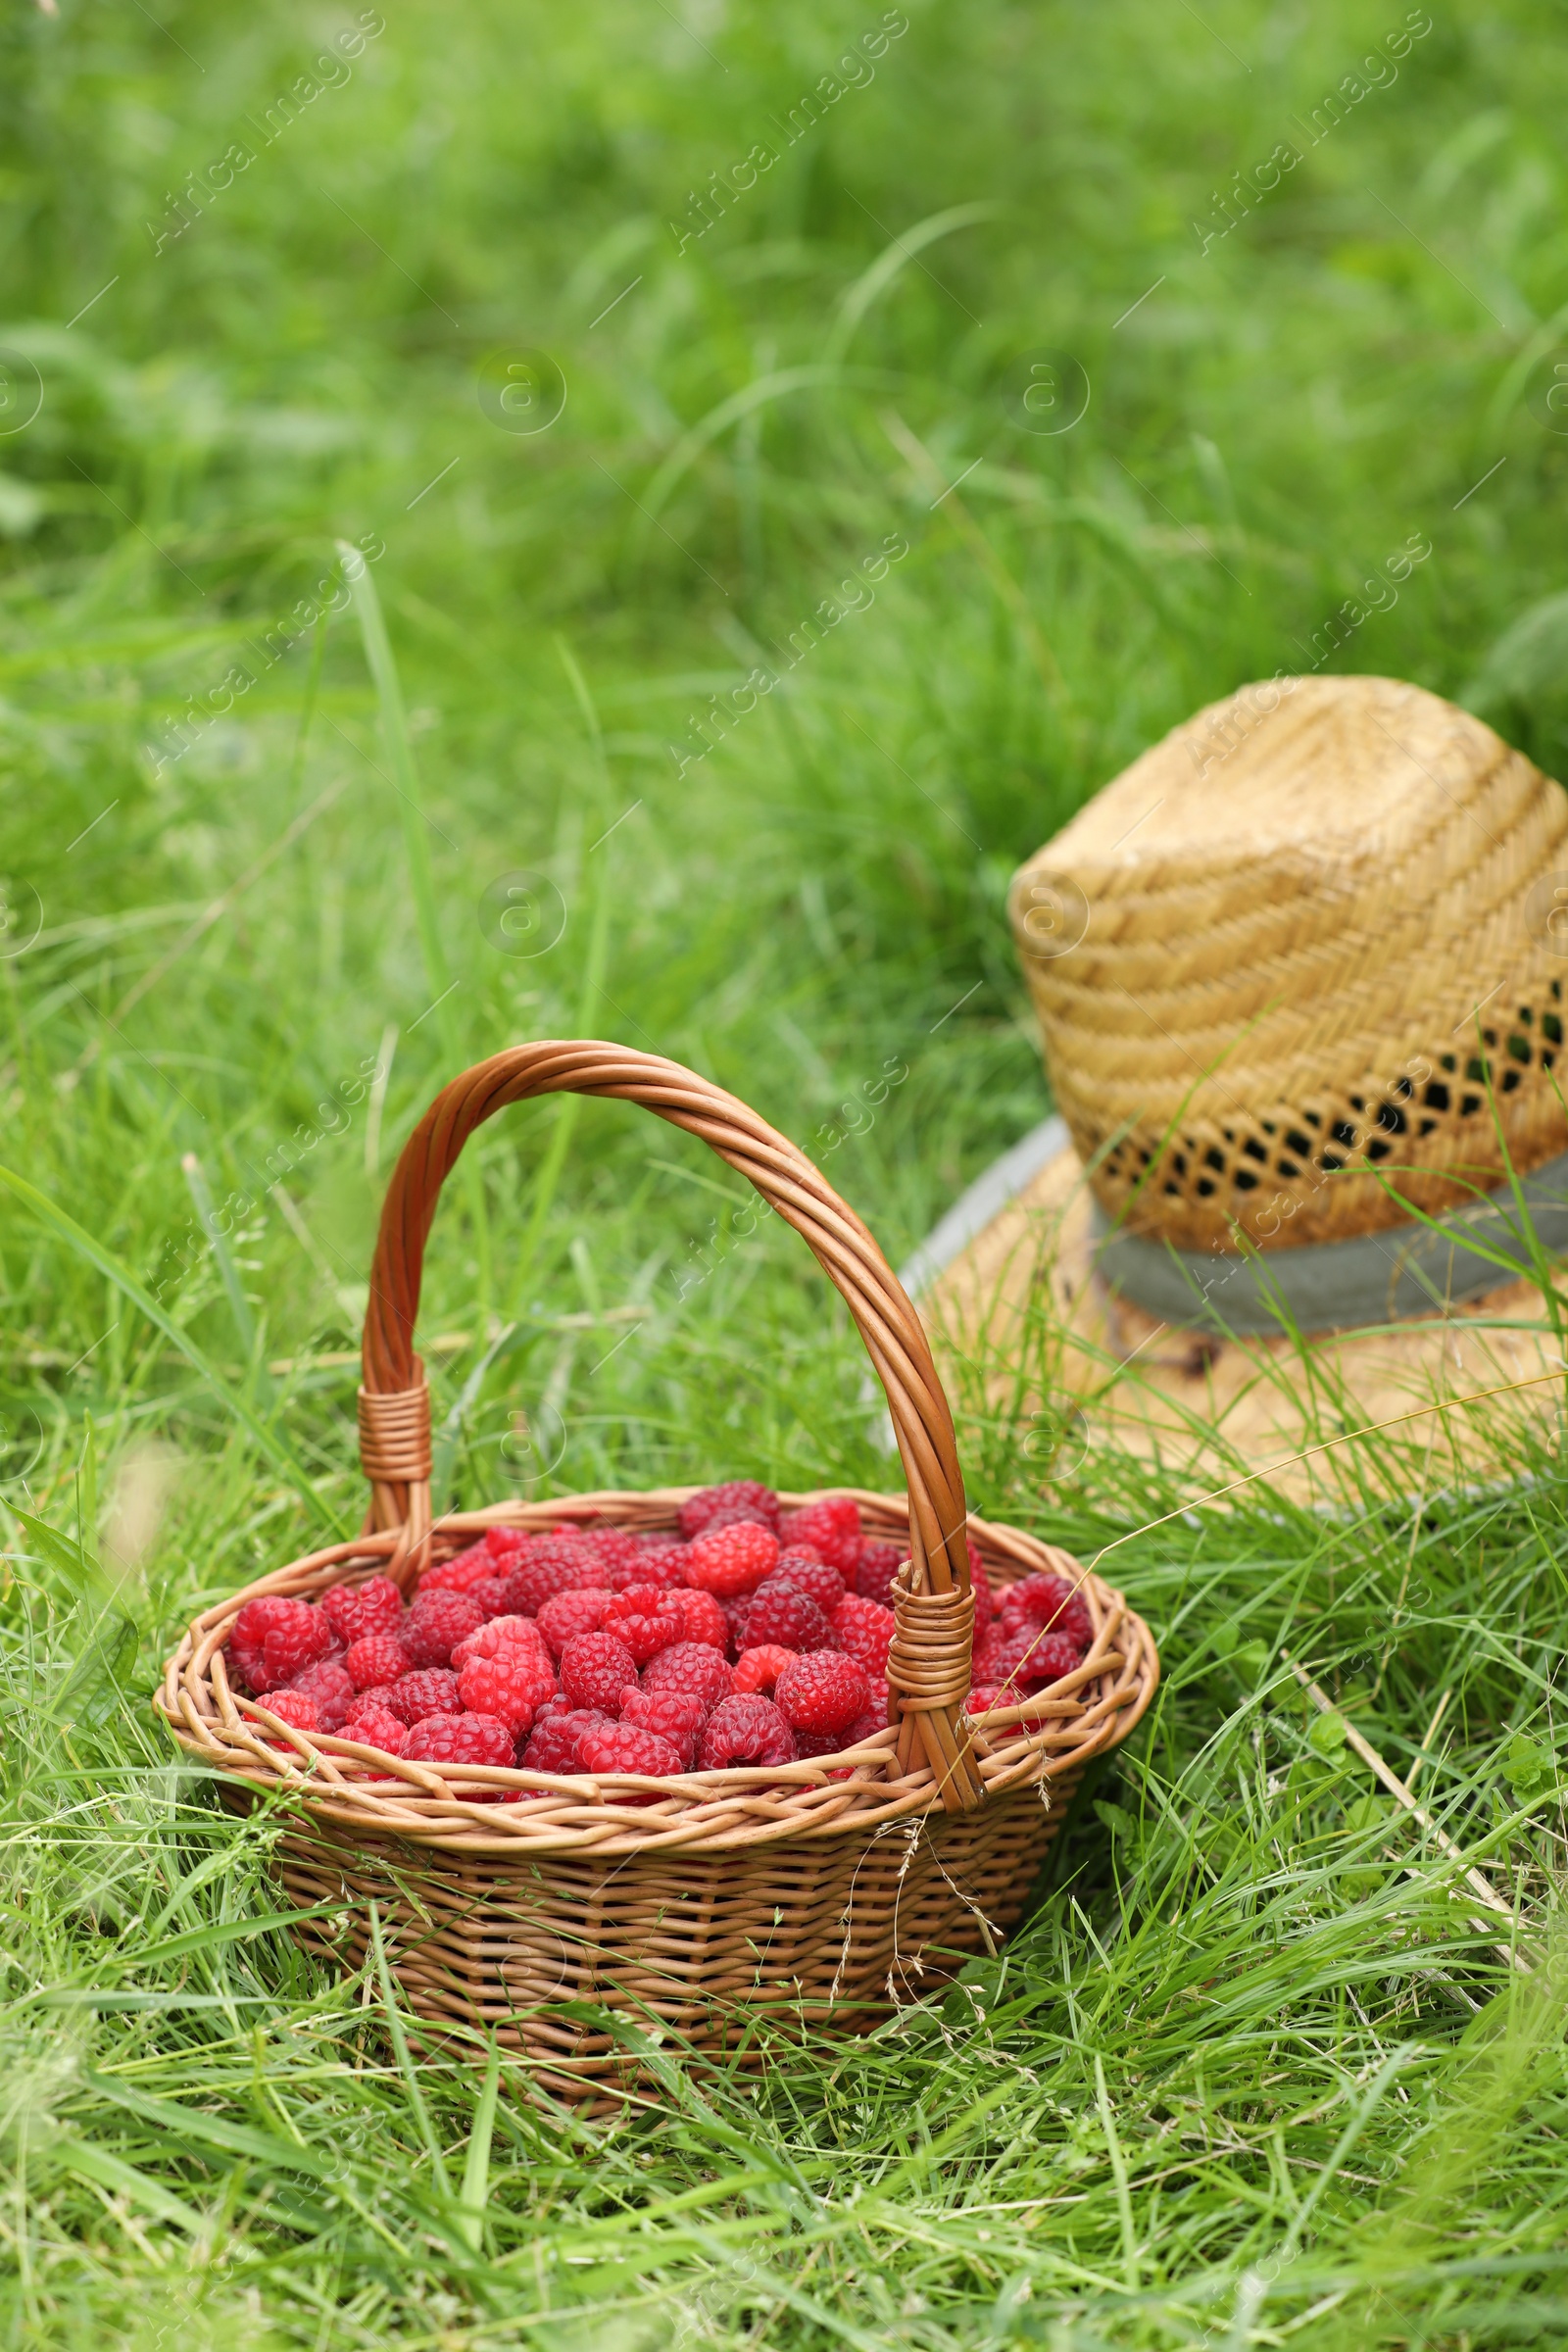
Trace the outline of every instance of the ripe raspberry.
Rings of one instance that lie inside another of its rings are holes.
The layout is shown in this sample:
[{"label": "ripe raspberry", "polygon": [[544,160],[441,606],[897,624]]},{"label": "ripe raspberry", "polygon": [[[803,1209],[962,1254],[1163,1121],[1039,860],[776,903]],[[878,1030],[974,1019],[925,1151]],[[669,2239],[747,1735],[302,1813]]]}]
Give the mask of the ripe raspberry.
[{"label": "ripe raspberry", "polygon": [[560,1660],[562,1694],[575,1707],[596,1707],[608,1715],[618,1718],[624,1690],[637,1685],[637,1666],[631,1652],[614,1637],[602,1632],[585,1632],[567,1641]]},{"label": "ripe raspberry", "polygon": [[492,1717],[476,1713],[437,1712],[421,1718],[409,1733],[402,1752],[407,1760],[433,1763],[452,1763],[510,1767],[514,1763],[515,1743],[508,1725]]},{"label": "ripe raspberry", "polygon": [[[320,1729],[315,1700],[305,1693],[286,1689],[281,1689],[263,1694],[258,1703],[295,1729],[308,1732]],[[278,1740],[277,1744],[292,1744]]]},{"label": "ripe raspberry", "polygon": [[885,1705],[880,1709],[872,1705],[841,1737],[843,1748],[854,1747],[888,1728],[887,1713]]},{"label": "ripe raspberry", "polygon": [[704,1731],[699,1752],[699,1769],[706,1771],[726,1769],[733,1766],[775,1765],[795,1760],[799,1752],[794,1733],[775,1703],[760,1696],[738,1696],[725,1700],[714,1712]]},{"label": "ripe raspberry", "polygon": [[694,1589],[708,1591],[721,1599],[752,1592],[770,1574],[777,1561],[779,1545],[768,1529],[748,1522],[698,1535],[690,1547],[686,1570],[688,1583]]},{"label": "ripe raspberry", "polygon": [[412,1669],[414,1662],[398,1638],[391,1633],[372,1633],[354,1642],[344,1655],[344,1666],[356,1691],[362,1691],[380,1684],[395,1682]]},{"label": "ripe raspberry", "polygon": [[770,1577],[760,1587],[747,1611],[744,1628],[744,1647],[782,1646],[802,1653],[837,1646],[832,1625],[816,1601],[777,1577]]},{"label": "ripe raspberry", "polygon": [[870,1680],[855,1658],[825,1651],[801,1657],[779,1675],[774,1694],[779,1708],[796,1733],[843,1735],[867,1709]]},{"label": "ripe raspberry", "polygon": [[729,1624],[720,1603],[709,1592],[682,1589],[671,1594],[682,1612],[682,1630],[678,1640],[712,1646],[722,1654],[728,1647],[730,1636]]},{"label": "ripe raspberry", "polygon": [[986,1566],[972,1536],[965,1535],[971,1587],[975,1599],[975,1622],[977,1630],[987,1625],[995,1614],[996,1606]]},{"label": "ripe raspberry", "polygon": [[550,1654],[537,1621],[531,1617],[505,1614],[490,1620],[456,1645],[450,1663],[454,1672],[460,1672],[471,1657],[491,1658],[508,1649],[521,1649],[549,1663]]},{"label": "ripe raspberry", "polygon": [[345,1669],[337,1663],[321,1661],[304,1670],[289,1688],[311,1698],[315,1704],[319,1728],[329,1732],[338,1731],[356,1699],[356,1689]]},{"label": "ripe raspberry", "polygon": [[727,1632],[726,1651],[731,1657],[738,1656],[745,1646],[745,1628],[751,1595],[744,1594],[731,1599],[723,1599],[716,1603],[725,1621]]},{"label": "ripe raspberry", "polygon": [[481,1610],[487,1620],[509,1612],[511,1605],[512,1580],[508,1575],[500,1574],[479,1581],[467,1589],[468,1595]]},{"label": "ripe raspberry", "polygon": [[474,1584],[495,1575],[497,1563],[483,1541],[456,1554],[451,1560],[427,1569],[420,1578],[416,1597],[439,1591],[467,1592]]},{"label": "ripe raspberry", "polygon": [[405,1619],[400,1638],[416,1667],[431,1668],[447,1666],[455,1645],[476,1630],[486,1621],[477,1604],[465,1592],[451,1589],[417,1596]]},{"label": "ripe raspberry", "polygon": [[1026,1628],[1033,1633],[1045,1629],[1069,1635],[1082,1653],[1092,1645],[1094,1628],[1087,1605],[1064,1578],[1039,1572],[1023,1578],[1004,1591],[1000,1611],[1002,1627],[1008,1636]]},{"label": "ripe raspberry", "polygon": [[708,1711],[700,1697],[679,1692],[651,1692],[639,1690],[627,1694],[620,1716],[620,1725],[657,1734],[676,1750],[683,1770],[694,1768],[698,1744]]},{"label": "ripe raspberry", "polygon": [[629,1728],[619,1722],[585,1731],[579,1738],[579,1749],[585,1769],[596,1774],[625,1773],[665,1778],[684,1769],[681,1755],[669,1741],[652,1731]]},{"label": "ripe raspberry", "polygon": [[887,1607],[892,1607],[892,1585],[894,1575],[903,1558],[909,1555],[894,1544],[862,1539],[859,1554],[854,1573],[854,1590],[860,1596]]},{"label": "ripe raspberry", "polygon": [[346,1647],[370,1635],[396,1634],[402,1621],[404,1605],[399,1589],[385,1577],[375,1575],[360,1586],[340,1585],[326,1592],[320,1606],[337,1640]]},{"label": "ripe raspberry", "polygon": [[632,1560],[610,1565],[605,1579],[616,1592],[635,1586],[657,1588],[663,1591],[684,1590],[686,1580],[687,1546],[676,1542],[654,1549],[637,1546]]},{"label": "ripe raspberry", "polygon": [[689,1541],[710,1525],[717,1511],[746,1507],[758,1514],[757,1522],[777,1533],[781,1507],[775,1493],[755,1481],[741,1479],[703,1490],[689,1497],[680,1507],[679,1517],[681,1536]]},{"label": "ripe raspberry", "polygon": [[579,1635],[602,1630],[614,1595],[607,1587],[577,1589],[554,1594],[542,1605],[535,1623],[552,1656],[558,1661],[567,1642]]},{"label": "ripe raspberry", "polygon": [[833,1614],[832,1624],[841,1649],[860,1663],[868,1675],[884,1676],[896,1622],[894,1612],[857,1594],[848,1594]]},{"label": "ripe raspberry", "polygon": [[673,1595],[657,1587],[641,1585],[628,1587],[615,1596],[604,1618],[604,1630],[623,1642],[640,1668],[659,1652],[684,1638],[684,1611]]},{"label": "ripe raspberry", "polygon": [[462,1705],[457,1677],[446,1668],[432,1668],[408,1673],[386,1690],[386,1704],[408,1727],[432,1714],[456,1712]]},{"label": "ripe raspberry", "polygon": [[564,1700],[555,1700],[540,1710],[520,1759],[524,1770],[565,1777],[583,1770],[578,1741],[583,1732],[608,1725],[613,1720],[599,1710],[569,1708]]},{"label": "ripe raspberry", "polygon": [[341,1728],[339,1736],[393,1755],[401,1755],[409,1728],[383,1703],[365,1693],[360,1693]]},{"label": "ripe raspberry", "polygon": [[662,1651],[650,1661],[642,1679],[642,1689],[649,1692],[685,1692],[699,1697],[706,1707],[713,1708],[730,1696],[733,1687],[732,1671],[716,1648],[705,1643],[681,1642]]},{"label": "ripe raspberry", "polygon": [[1082,1652],[1071,1635],[1057,1630],[1041,1634],[1026,1626],[1013,1634],[1003,1634],[1000,1641],[984,1644],[984,1667],[987,1679],[1002,1683],[1014,1683],[1028,1690],[1053,1684],[1081,1664]]},{"label": "ripe raspberry", "polygon": [[853,1576],[858,1558],[861,1537],[858,1505],[850,1497],[830,1496],[808,1505],[793,1514],[783,1528],[783,1539],[790,1547],[804,1545],[815,1550],[823,1561],[839,1570],[847,1579]]},{"label": "ripe raspberry", "polygon": [[846,1593],[846,1581],[841,1573],[818,1558],[814,1552],[802,1547],[789,1546],[782,1550],[769,1581],[784,1581],[811,1599],[829,1616]]},{"label": "ripe raspberry", "polygon": [[519,1614],[535,1615],[554,1594],[575,1590],[606,1588],[605,1567],[593,1549],[567,1538],[552,1539],[536,1544],[522,1565],[508,1576],[510,1607]]},{"label": "ripe raspberry", "polygon": [[605,1525],[580,1531],[579,1540],[590,1548],[602,1571],[597,1582],[617,1588],[621,1582],[639,1581],[644,1562],[643,1552],[635,1538],[629,1532],[614,1526]]},{"label": "ripe raspberry", "polygon": [[274,1619],[263,1642],[263,1670],[266,1689],[280,1689],[292,1683],[297,1673],[330,1655],[338,1647],[329,1621],[319,1609],[304,1602],[296,1603],[287,1618]]},{"label": "ripe raspberry", "polygon": [[748,1648],[743,1651],[734,1670],[733,1686],[736,1696],[771,1692],[779,1675],[799,1654],[795,1650],[775,1644]]},{"label": "ripe raspberry", "polygon": [[536,1539],[529,1530],[501,1526],[488,1528],[482,1541],[493,1559],[502,1564],[514,1565],[522,1554],[527,1552]]},{"label": "ripe raspberry", "polygon": [[556,1678],[545,1661],[531,1650],[509,1647],[490,1657],[471,1657],[459,1674],[459,1690],[463,1704],[474,1713],[502,1720],[518,1738],[529,1732],[539,1708],[558,1693]]},{"label": "ripe raspberry", "polygon": [[225,1667],[231,1680],[252,1690],[263,1689],[265,1636],[274,1623],[287,1621],[288,1613],[300,1605],[280,1594],[265,1594],[245,1603],[239,1610],[228,1635],[225,1650]]}]

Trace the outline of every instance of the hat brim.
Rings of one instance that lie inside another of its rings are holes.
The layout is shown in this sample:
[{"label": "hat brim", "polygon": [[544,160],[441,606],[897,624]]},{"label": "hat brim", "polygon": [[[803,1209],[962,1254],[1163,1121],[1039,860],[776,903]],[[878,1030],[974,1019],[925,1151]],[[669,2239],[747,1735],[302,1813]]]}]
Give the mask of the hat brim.
[{"label": "hat brim", "polygon": [[[1047,1433],[1032,1451],[1049,1484],[1061,1484],[1087,1449],[1110,1446],[1181,1474],[1208,1491],[1252,1478],[1306,1502],[1513,1475],[1562,1429],[1567,1373],[1541,1290],[1516,1280],[1441,1315],[1325,1335],[1232,1338],[1159,1322],[1108,1288],[1097,1268],[1091,1191],[1061,1120],[1046,1121],[974,1185],[904,1270],[952,1387],[972,1411],[1004,1412]],[[1380,1442],[1353,1449],[1347,1433],[1377,1428]]]}]

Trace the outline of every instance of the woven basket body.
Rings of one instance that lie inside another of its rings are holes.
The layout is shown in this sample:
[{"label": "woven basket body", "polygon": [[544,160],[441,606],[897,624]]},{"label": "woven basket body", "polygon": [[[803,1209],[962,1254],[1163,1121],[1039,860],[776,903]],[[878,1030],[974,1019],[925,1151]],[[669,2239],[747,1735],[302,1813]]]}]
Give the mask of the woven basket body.
[{"label": "woven basket body", "polygon": [[[301,1932],[349,1966],[364,1963],[375,1916],[410,2006],[432,2027],[489,2031],[528,2055],[543,2085],[591,2102],[623,2094],[637,2072],[636,2034],[657,2029],[704,2051],[743,2046],[765,2015],[801,2028],[867,2022],[930,1987],[962,1953],[989,1948],[1014,1924],[1086,1763],[1123,1738],[1147,1707],[1159,1672],[1150,1634],[1117,1594],[1032,1536],[968,1518],[947,1410],[918,1320],[869,1237],[794,1147],[718,1090],[675,1066],[613,1046],[517,1048],[449,1087],[409,1143],[387,1198],[368,1311],[361,1445],[373,1485],[369,1523],[361,1538],[290,1564],[198,1617],[169,1662],[156,1702],[182,1745],[220,1772],[235,1800],[286,1799],[278,1865],[291,1897],[328,1912]],[[222,1647],[240,1605],[263,1591],[316,1597],[335,1582],[390,1573],[405,1586],[491,1526],[620,1525],[637,1533],[673,1526],[685,1490],[590,1494],[429,1520],[428,1405],[411,1348],[420,1257],[440,1183],[472,1126],[508,1100],[565,1088],[629,1097],[705,1136],[803,1233],[848,1300],[884,1384],[908,1481],[906,1495],[855,1494],[867,1535],[908,1545],[888,1674],[896,1722],[842,1756],[656,1780],[406,1763],[339,1738],[294,1731],[229,1687]],[[1082,1667],[1024,1707],[966,1716],[972,1624],[965,1530],[999,1584],[1040,1568],[1070,1576],[1088,1606],[1096,1637]]]},{"label": "woven basket body", "polygon": [[1104,789],[1018,871],[1009,899],[1015,937],[1036,1006],[1055,1099],[1102,1206],[1127,1229],[1194,1250],[1235,1251],[1237,1225],[1264,1252],[1397,1226],[1414,1206],[1436,1215],[1504,1182],[1507,1158],[1524,1174],[1568,1147],[1558,1073],[1568,946],[1560,869],[1568,866],[1568,795],[1472,715],[1416,687],[1372,677],[1306,677],[1246,688],[1182,724]]}]

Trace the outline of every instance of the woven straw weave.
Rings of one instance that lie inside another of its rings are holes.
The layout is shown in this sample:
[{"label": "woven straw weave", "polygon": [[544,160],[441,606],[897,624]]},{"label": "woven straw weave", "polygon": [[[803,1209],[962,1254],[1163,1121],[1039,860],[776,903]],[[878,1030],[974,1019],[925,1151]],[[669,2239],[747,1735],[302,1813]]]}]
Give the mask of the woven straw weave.
[{"label": "woven straw weave", "polygon": [[1381,1169],[1407,1202],[1436,1214],[1504,1181],[1504,1153],[1524,1173],[1568,1147],[1568,1126],[1552,1074],[1561,1043],[1568,900],[1568,795],[1474,717],[1419,688],[1385,679],[1319,677],[1250,686],[1177,728],[1102,791],[1015,876],[1009,905],[1056,1099],[1102,1203],[1128,1228],[1190,1249],[1236,1249],[1236,1226],[1264,1250],[1377,1230],[1408,1216],[1379,1179]]},{"label": "woven straw weave", "polygon": [[[285,1886],[302,1905],[329,1908],[304,1932],[322,1950],[362,1965],[375,1909],[407,1999],[432,2027],[490,2028],[529,2055],[550,2088],[591,2102],[623,2094],[638,2071],[623,2029],[582,2013],[585,2002],[712,2050],[746,2044],[763,2014],[806,2028],[873,2018],[1011,1928],[1087,1763],[1125,1737],[1150,1703],[1159,1673],[1152,1641],[1118,1593],[1032,1536],[968,1517],[950,1416],[919,1320],[868,1233],[799,1151],[737,1101],[676,1064],[607,1044],[519,1047],[470,1071],[441,1094],[404,1151],[383,1210],[367,1316],[360,1432],[372,1501],[362,1537],[296,1561],[201,1614],[169,1662],[156,1702],[182,1746],[217,1770],[240,1799],[282,1798],[291,1823],[278,1851]],[[295,1732],[229,1686],[223,1646],[240,1605],[262,1591],[316,1596],[336,1582],[387,1572],[406,1587],[488,1527],[610,1523],[639,1531],[674,1526],[684,1491],[602,1494],[430,1519],[429,1401],[413,1345],[424,1248],[441,1184],[473,1127],[512,1101],[555,1090],[626,1098],[702,1136],[798,1228],[847,1300],[884,1387],[908,1484],[906,1495],[855,1494],[868,1534],[907,1545],[888,1672],[898,1722],[839,1758],[658,1779],[424,1765],[384,1757],[346,1739]],[[1083,1594],[1096,1634],[1085,1663],[1037,1700],[971,1720],[965,1712],[973,1618],[965,1529],[1000,1583],[1041,1568],[1068,1576]]]}]

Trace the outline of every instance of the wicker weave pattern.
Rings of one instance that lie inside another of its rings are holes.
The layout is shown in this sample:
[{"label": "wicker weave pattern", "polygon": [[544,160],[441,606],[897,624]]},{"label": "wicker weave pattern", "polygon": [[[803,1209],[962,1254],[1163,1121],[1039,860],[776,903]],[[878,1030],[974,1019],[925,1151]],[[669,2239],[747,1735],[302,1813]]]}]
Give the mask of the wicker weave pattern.
[{"label": "wicker weave pattern", "polygon": [[[624,2092],[636,2067],[619,2042],[561,2014],[564,2002],[587,2000],[666,2025],[702,2048],[731,2047],[765,2010],[801,2021],[875,2015],[954,1955],[988,1944],[1012,1925],[1085,1764],[1128,1734],[1153,1696],[1159,1665],[1148,1631],[1115,1592],[1032,1536],[968,1519],[950,1414],[918,1317],[868,1233],[797,1150],[732,1098],[677,1065],[610,1045],[515,1048],[469,1072],[440,1095],[403,1152],[383,1208],[367,1315],[359,1429],[372,1501],[362,1536],[291,1563],[198,1616],[168,1665],[156,1703],[183,1748],[219,1772],[239,1802],[285,1797],[293,1819],[279,1857],[286,1886],[303,1904],[330,1903],[337,1917],[308,1932],[326,1950],[363,1961],[374,1903],[411,2004],[432,2025],[494,2026],[560,2091],[592,2101]],[[468,1133],[510,1101],[565,1089],[626,1098],[704,1137],[802,1233],[848,1302],[886,1392],[909,1489],[900,1497],[854,1493],[866,1532],[908,1549],[897,1586],[889,1684],[899,1722],[835,1758],[659,1779],[411,1764],[340,1738],[297,1732],[229,1687],[223,1647],[240,1606],[263,1592],[309,1596],[380,1571],[411,1587],[420,1572],[492,1527],[609,1523],[639,1532],[673,1527],[688,1490],[600,1494],[430,1519],[429,1400],[413,1344],[425,1241],[441,1184]],[[1042,1568],[1067,1576],[1083,1594],[1095,1633],[1089,1655],[1044,1697],[971,1721],[966,1712],[974,1619],[965,1530],[1000,1582]]]},{"label": "wicker weave pattern", "polygon": [[[329,1959],[362,1965],[373,1902],[406,1998],[429,2026],[491,2029],[529,2058],[546,2087],[591,2105],[629,2091],[638,2066],[614,2037],[562,2014],[563,2002],[591,2001],[712,2051],[743,2043],[760,2012],[802,2027],[864,2024],[932,1987],[965,1953],[990,1948],[1012,1928],[1089,1761],[1127,1737],[1157,1688],[1158,1660],[1147,1629],[1119,1595],[1060,1551],[1017,1531],[971,1519],[968,1528],[997,1586],[1039,1568],[1071,1577],[1089,1607],[1096,1638],[1084,1665],[1040,1700],[979,1718],[973,1744],[986,1801],[961,1812],[943,1807],[930,1768],[903,1769],[891,1728],[843,1758],[653,1781],[630,1775],[564,1778],[468,1766],[456,1794],[436,1769],[378,1756],[347,1740],[293,1732],[228,1687],[221,1644],[240,1605],[259,1591],[313,1594],[384,1566],[401,1541],[394,1530],[299,1560],[203,1613],[169,1663],[156,1704],[185,1750],[219,1771],[241,1802],[287,1793],[297,1801],[277,1860],[286,1892],[304,1907],[327,1902],[335,1915],[301,1932]],[[613,1522],[637,1531],[671,1526],[687,1489],[636,1494],[605,1494],[452,1516],[434,1530],[433,1556],[445,1557],[490,1526]],[[907,1538],[907,1499],[853,1491],[868,1533],[886,1541]],[[500,1785],[529,1802],[472,1803],[460,1790]]]},{"label": "wicker weave pattern", "polygon": [[[1552,1073],[1560,1047],[1562,963],[1534,901],[1547,876],[1568,862],[1568,796],[1476,719],[1417,688],[1380,679],[1316,678],[1247,689],[1179,727],[1107,787],[1017,874],[1010,906],[1057,1100],[1103,1206],[1132,1229],[1191,1249],[1236,1249],[1235,1224],[1265,1250],[1380,1229],[1405,1218],[1373,1171],[1383,1166],[1409,1201],[1437,1213],[1501,1182],[1506,1171],[1486,1091],[1489,1074],[1510,1157],[1525,1172],[1563,1150],[1568,1131]],[[1040,906],[1074,906],[1082,944],[1041,932]]]}]

